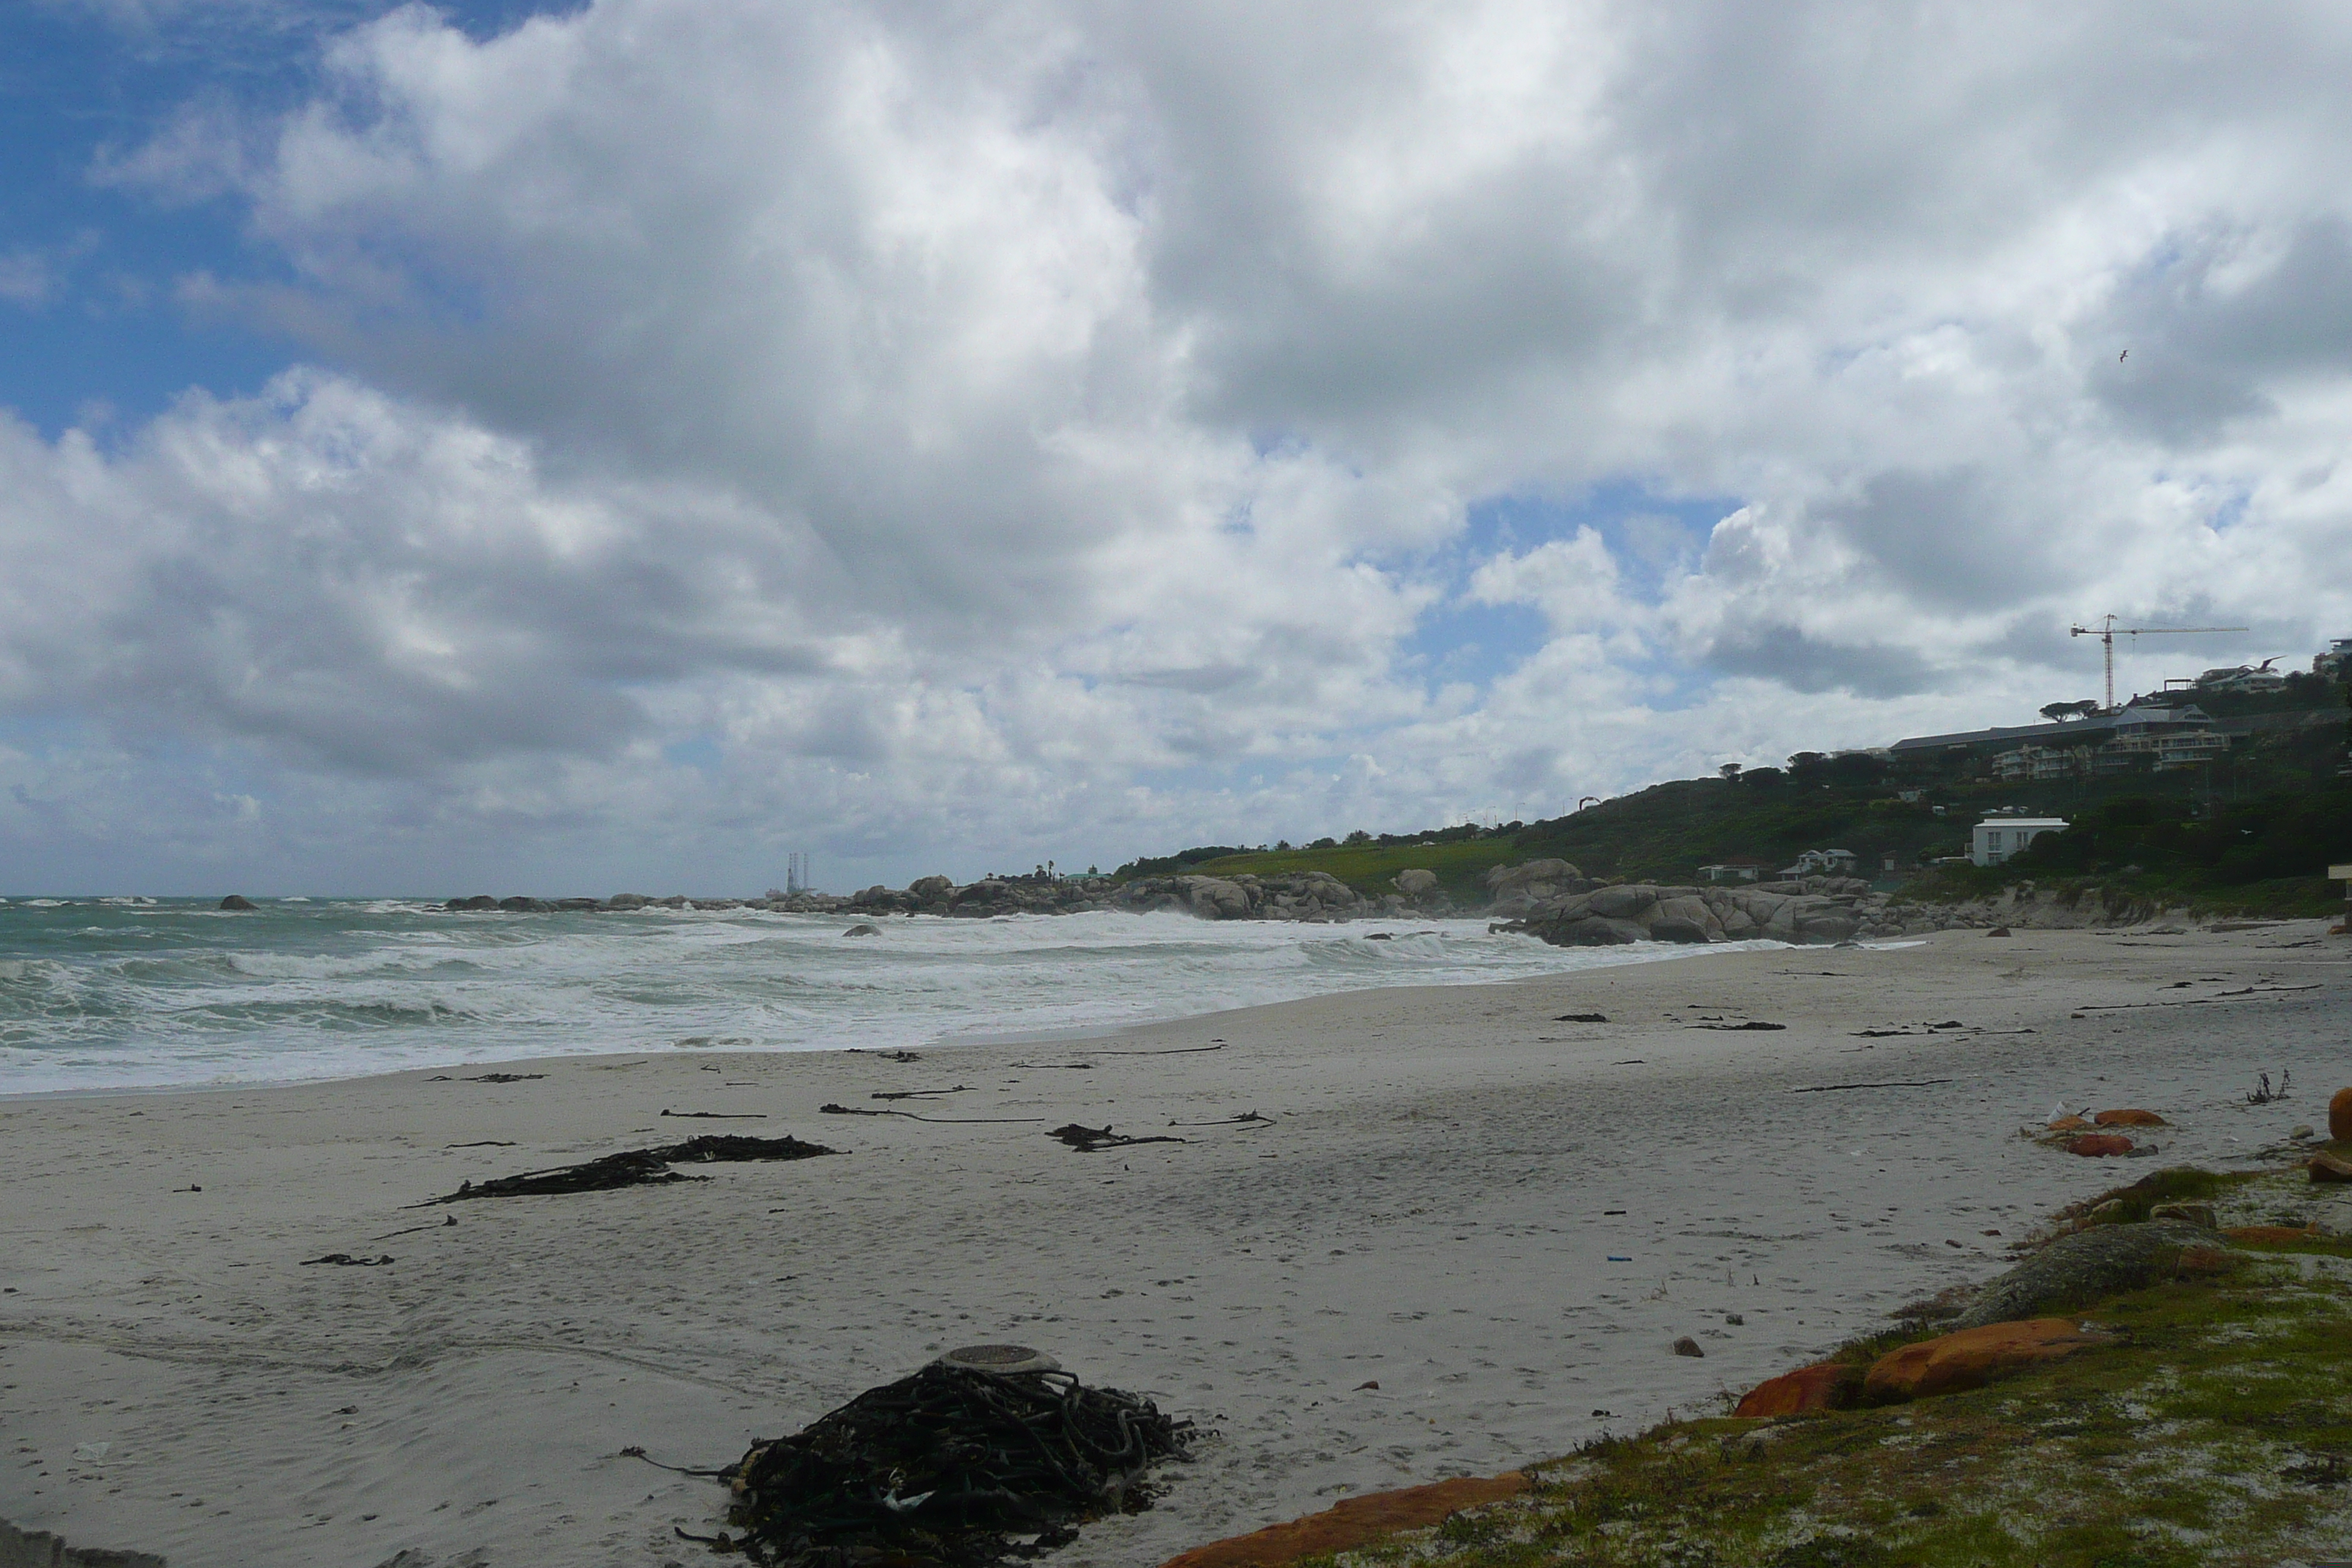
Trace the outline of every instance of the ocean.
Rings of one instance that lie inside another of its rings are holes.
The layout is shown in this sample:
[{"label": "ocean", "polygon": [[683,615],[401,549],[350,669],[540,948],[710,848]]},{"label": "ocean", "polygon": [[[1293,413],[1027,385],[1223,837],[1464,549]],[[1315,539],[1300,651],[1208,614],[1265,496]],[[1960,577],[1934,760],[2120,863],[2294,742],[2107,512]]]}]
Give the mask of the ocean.
[{"label": "ocean", "polygon": [[993,1037],[1076,1037],[1235,1007],[1374,986],[1477,983],[1670,957],[1689,948],[1555,949],[1522,935],[1489,934],[1483,921],[1399,919],[1332,925],[1204,921],[1176,914],[881,920],[877,936],[845,937],[855,919],[740,910],[568,913],[451,913],[427,902],[395,900],[263,900],[254,913],[221,912],[209,900],[0,900],[0,1094],[305,1080],[552,1056],[702,1049],[891,1049]]}]

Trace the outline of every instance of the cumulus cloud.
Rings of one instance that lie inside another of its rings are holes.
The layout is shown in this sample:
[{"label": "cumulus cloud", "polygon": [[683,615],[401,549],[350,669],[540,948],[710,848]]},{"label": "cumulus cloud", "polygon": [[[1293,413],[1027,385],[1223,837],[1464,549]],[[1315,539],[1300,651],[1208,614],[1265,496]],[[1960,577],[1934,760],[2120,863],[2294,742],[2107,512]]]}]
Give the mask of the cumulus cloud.
[{"label": "cumulus cloud", "polygon": [[[639,812],[664,816],[661,853],[706,858],[749,822],[898,871],[963,847],[1091,853],[1548,810],[1667,772],[2007,717],[2084,688],[2070,618],[2183,611],[2259,626],[2268,654],[2352,626],[2352,537],[2336,453],[2352,365],[2346,19],[2322,5],[1642,7],[1610,3],[1170,8],[1071,0],[977,10],[698,0],[604,0],[487,34],[413,5],[341,28],[291,110],[195,108],[102,166],[117,187],[237,205],[263,262],[181,290],[303,343],[312,363],[242,402],[197,394],[118,447],[7,429],[0,688],[14,705],[247,756],[316,819],[520,824],[519,839],[607,856]],[[1427,626],[1517,611],[1543,628],[1501,667],[1465,679],[1415,642]],[[1469,520],[1505,496],[1542,523],[1485,541]],[[1702,540],[1660,510],[1731,497]]]}]

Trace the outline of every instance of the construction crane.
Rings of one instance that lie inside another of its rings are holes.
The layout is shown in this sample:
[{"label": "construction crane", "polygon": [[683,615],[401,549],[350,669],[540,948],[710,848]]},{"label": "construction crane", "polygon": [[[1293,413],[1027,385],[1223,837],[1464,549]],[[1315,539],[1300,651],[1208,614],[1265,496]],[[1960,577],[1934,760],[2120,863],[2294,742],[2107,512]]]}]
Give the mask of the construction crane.
[{"label": "construction crane", "polygon": [[2070,626],[2070,637],[2091,636],[2098,637],[2103,644],[2105,674],[2105,710],[2112,711],[2115,708],[2113,637],[2119,634],[2135,637],[2141,635],[2184,635],[2242,632],[2250,629],[2242,626],[2222,627],[2151,627],[2116,626],[2116,616],[2109,614],[2103,617],[2104,626],[2096,627],[2077,625]]}]

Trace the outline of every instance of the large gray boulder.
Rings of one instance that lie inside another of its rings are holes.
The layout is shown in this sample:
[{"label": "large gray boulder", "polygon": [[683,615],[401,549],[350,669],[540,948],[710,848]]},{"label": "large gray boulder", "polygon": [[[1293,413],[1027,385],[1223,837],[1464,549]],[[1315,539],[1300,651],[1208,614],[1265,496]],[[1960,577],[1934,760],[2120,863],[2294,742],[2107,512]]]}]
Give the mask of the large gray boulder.
[{"label": "large gray boulder", "polygon": [[1562,859],[1548,858],[1491,868],[1485,879],[1491,899],[1490,914],[1500,919],[1521,919],[1561,898],[1586,889],[1590,885],[1574,865]]},{"label": "large gray boulder", "polygon": [[[1700,932],[1699,941],[1718,940],[1723,932],[1720,919],[1707,901],[1696,891],[1661,897],[1651,912],[1650,922],[1654,935],[1661,921],[1669,921],[1695,928]],[[1660,940],[1689,940],[1681,936],[1668,937],[1661,935]]]},{"label": "large gray boulder", "polygon": [[1633,921],[1589,913],[1580,920],[1548,924],[1537,933],[1553,945],[1572,946],[1622,945],[1651,939],[1650,930]]},{"label": "large gray boulder", "polygon": [[1424,868],[1408,868],[1398,873],[1392,881],[1398,891],[1410,900],[1420,900],[1436,892],[1438,886],[1438,878],[1433,871]]},{"label": "large gray boulder", "polygon": [[1251,901],[1248,892],[1236,881],[1207,877],[1189,877],[1184,879],[1186,895],[1192,911],[1200,918],[1214,920],[1245,919],[1251,914]]},{"label": "large gray boulder", "polygon": [[2213,1247],[2214,1234],[2193,1225],[2168,1220],[2137,1224],[2098,1226],[2062,1237],[1988,1285],[1951,1325],[1958,1330],[2038,1317],[2106,1296],[2145,1288],[2177,1272],[2184,1248]]},{"label": "large gray boulder", "polygon": [[1591,908],[1595,914],[1611,919],[1636,921],[1658,902],[1658,890],[1653,886],[1632,884],[1597,889],[1591,895]]},{"label": "large gray boulder", "polygon": [[1796,922],[1797,942],[1806,944],[1833,944],[1852,938],[1860,927],[1860,921],[1851,910],[1835,909],[1808,912]]}]

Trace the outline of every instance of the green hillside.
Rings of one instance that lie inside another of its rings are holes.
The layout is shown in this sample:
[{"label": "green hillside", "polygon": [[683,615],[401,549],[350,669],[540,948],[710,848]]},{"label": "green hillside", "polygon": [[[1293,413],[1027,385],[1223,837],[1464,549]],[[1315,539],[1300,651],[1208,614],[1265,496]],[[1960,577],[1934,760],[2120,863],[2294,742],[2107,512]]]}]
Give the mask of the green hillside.
[{"label": "green hillside", "polygon": [[[1482,902],[1489,868],[1551,856],[1572,861],[1589,877],[1677,883],[1694,881],[1701,866],[1738,859],[1765,861],[1767,877],[1808,848],[1845,848],[1858,856],[1864,874],[1931,898],[1979,895],[2019,877],[2094,879],[2103,886],[2282,911],[2317,912],[2338,906],[2322,874],[2328,862],[2352,860],[2352,780],[2344,779],[2345,727],[2312,701],[2303,700],[2317,722],[2242,736],[2226,759],[2199,768],[2025,784],[1990,777],[1990,750],[1912,758],[1797,753],[1789,767],[1663,783],[1559,818],[1491,827],[1466,825],[1405,835],[1355,834],[1299,847],[1206,847],[1119,868],[1120,879],[1182,871],[1222,876],[1326,871],[1368,895],[1389,892],[1400,870],[1426,868],[1458,903]],[[2079,825],[2003,868],[1924,870],[1931,860],[1965,854],[1969,826],[1995,807],[2065,817]]]}]

